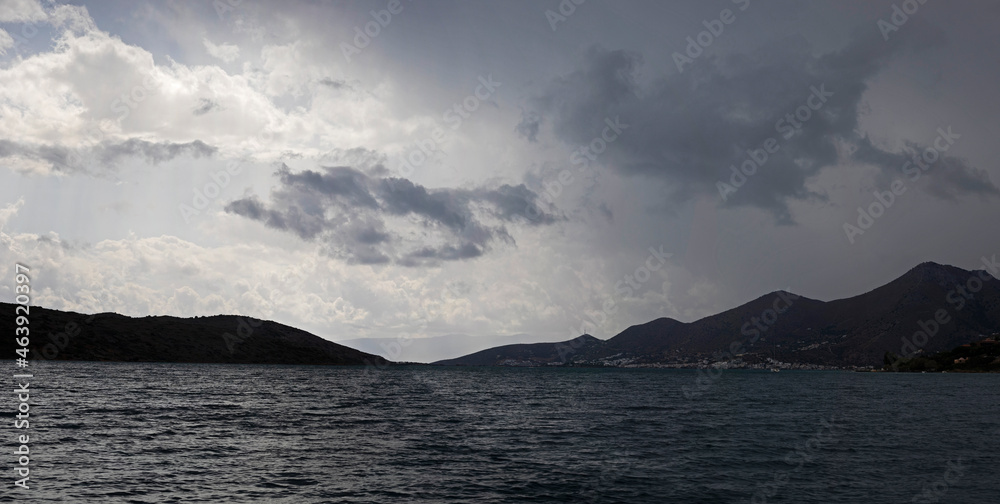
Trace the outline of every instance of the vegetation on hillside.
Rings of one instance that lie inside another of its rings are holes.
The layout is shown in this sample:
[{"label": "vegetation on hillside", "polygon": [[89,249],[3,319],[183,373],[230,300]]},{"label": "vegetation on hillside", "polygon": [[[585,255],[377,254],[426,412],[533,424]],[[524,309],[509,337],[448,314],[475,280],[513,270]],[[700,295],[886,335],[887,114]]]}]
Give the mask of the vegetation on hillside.
[{"label": "vegetation on hillside", "polygon": [[884,370],[888,371],[911,372],[1000,372],[1000,334],[996,334],[991,337],[977,342],[961,345],[951,350],[924,356],[917,356],[910,358],[901,358],[890,352],[886,352],[884,360]]}]

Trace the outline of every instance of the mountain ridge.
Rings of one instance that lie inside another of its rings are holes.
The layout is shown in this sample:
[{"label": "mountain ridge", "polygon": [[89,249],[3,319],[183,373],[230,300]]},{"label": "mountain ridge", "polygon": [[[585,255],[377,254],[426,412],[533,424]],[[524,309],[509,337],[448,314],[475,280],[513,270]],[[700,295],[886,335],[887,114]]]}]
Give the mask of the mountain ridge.
[{"label": "mountain ridge", "polygon": [[[439,365],[587,366],[764,367],[783,364],[818,367],[874,367],[881,364],[886,352],[909,356],[944,351],[979,339],[1000,329],[1000,281],[985,270],[972,271],[925,261],[887,283],[855,296],[823,302],[778,289],[730,309],[687,323],[666,316],[631,326],[605,341],[586,334],[563,342],[515,343],[488,348],[459,357],[433,362]],[[30,306],[31,358],[62,360],[83,360],[355,365],[392,363],[388,359],[358,350],[280,323],[233,315],[185,318],[169,316],[128,317],[111,311],[89,315]],[[16,304],[0,303],[0,321],[14,333]]]},{"label": "mountain ridge", "polygon": [[[766,367],[778,363],[808,367],[873,367],[881,365],[885,352],[900,354],[941,351],[976,340],[1000,328],[1000,282],[985,270],[968,270],[926,261],[885,284],[855,296],[827,301],[820,301],[781,290],[765,294],[736,307],[687,323],[665,317],[630,326],[611,338],[580,348],[572,348],[575,339],[552,344],[552,352],[533,355],[534,365],[647,366],[692,367],[715,365],[742,367]],[[498,347],[480,352],[476,359],[458,358],[435,362],[440,365],[481,365],[483,355],[497,354],[492,366],[512,359],[520,365],[533,365],[524,355],[507,355]],[[961,285],[979,286],[975,291],[957,298]],[[936,328],[930,336],[923,329],[922,323]],[[934,321],[945,310],[947,322]]]}]

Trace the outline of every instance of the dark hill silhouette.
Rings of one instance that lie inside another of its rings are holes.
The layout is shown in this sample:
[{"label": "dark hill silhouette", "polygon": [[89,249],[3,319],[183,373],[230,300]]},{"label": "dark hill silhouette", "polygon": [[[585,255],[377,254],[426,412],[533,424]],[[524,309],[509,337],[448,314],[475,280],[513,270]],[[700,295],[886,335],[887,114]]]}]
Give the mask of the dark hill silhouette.
[{"label": "dark hill silhouette", "polygon": [[[741,363],[761,363],[771,359],[782,362],[831,366],[881,366],[886,351],[901,354],[941,351],[980,339],[1000,328],[1000,282],[983,271],[967,271],[960,268],[928,262],[920,264],[892,282],[858,296],[826,302],[777,291],[760,297],[738,307],[689,323],[663,318],[628,328],[609,340],[590,341],[584,347],[567,352],[575,340],[533,347],[531,356],[538,364],[605,365],[648,365],[652,364],[695,365],[738,358]],[[512,359],[524,361],[523,345],[508,345],[437,363],[453,365],[498,365]],[[938,326],[933,336],[913,336],[922,329],[921,322],[929,329]],[[946,324],[933,321],[941,309],[948,316]],[[959,293],[958,286],[978,288],[976,292]]]},{"label": "dark hill silhouette", "polygon": [[526,365],[536,365],[561,364],[565,361],[567,356],[579,353],[587,354],[593,349],[602,348],[603,341],[590,335],[585,334],[566,342],[554,343],[511,344],[476,352],[460,358],[439,361],[435,364],[448,365],[467,365],[476,366],[509,365],[513,366]]},{"label": "dark hill silhouette", "polygon": [[[307,332],[274,322],[229,315],[188,318],[161,316],[135,318],[113,313],[87,315],[31,306],[29,315],[30,345],[29,359],[148,362],[306,364],[329,365],[348,365],[383,364],[387,362],[384,358],[362,352],[324,339]],[[16,305],[0,302],[0,325],[7,334],[14,335]],[[13,355],[14,337],[3,338],[9,355]]]}]

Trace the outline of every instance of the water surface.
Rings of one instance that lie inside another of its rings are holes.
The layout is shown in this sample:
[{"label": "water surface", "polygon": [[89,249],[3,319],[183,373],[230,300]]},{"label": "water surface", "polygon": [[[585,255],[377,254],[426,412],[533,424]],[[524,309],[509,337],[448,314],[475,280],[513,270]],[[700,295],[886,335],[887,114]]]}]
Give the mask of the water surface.
[{"label": "water surface", "polygon": [[[697,390],[695,370],[661,370],[407,367],[372,371],[353,367],[100,363],[37,363],[32,384],[32,476],[29,502],[206,502],[343,503],[380,502],[575,502],[670,503],[785,502],[804,503],[910,502],[995,503],[1000,490],[996,469],[1000,460],[1000,375],[726,371]],[[11,394],[4,394],[6,412],[14,410]],[[9,446],[16,430],[7,427]]]}]

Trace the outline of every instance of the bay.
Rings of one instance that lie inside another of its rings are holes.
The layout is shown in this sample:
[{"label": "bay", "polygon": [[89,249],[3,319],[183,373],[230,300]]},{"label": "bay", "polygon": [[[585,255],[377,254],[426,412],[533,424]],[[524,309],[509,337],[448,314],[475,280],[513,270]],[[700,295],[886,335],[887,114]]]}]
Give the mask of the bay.
[{"label": "bay", "polygon": [[[664,503],[792,502],[799,503],[910,502],[994,503],[1000,487],[996,472],[1000,456],[1000,375],[866,373],[811,371],[777,373],[731,370],[711,376],[694,370],[543,368],[453,368],[405,366],[376,370],[351,367],[69,362],[44,362],[33,367],[30,430],[6,429],[9,440],[26,431],[31,437],[31,502],[338,502],[579,502]],[[15,406],[7,393],[5,411]]]}]

